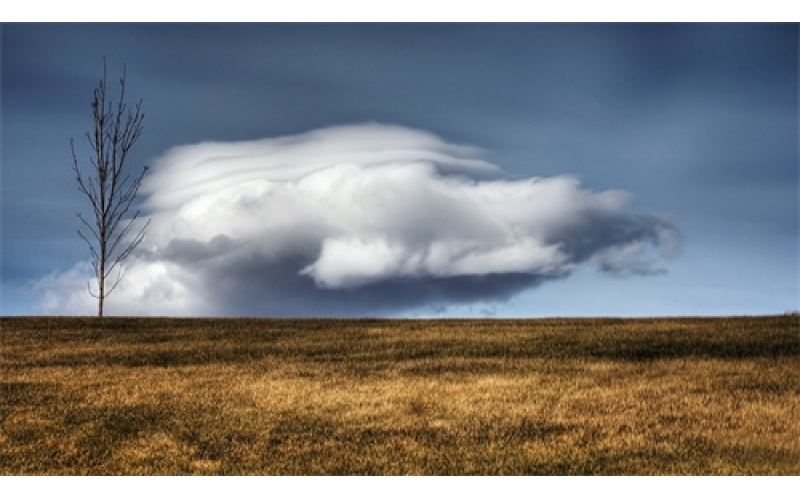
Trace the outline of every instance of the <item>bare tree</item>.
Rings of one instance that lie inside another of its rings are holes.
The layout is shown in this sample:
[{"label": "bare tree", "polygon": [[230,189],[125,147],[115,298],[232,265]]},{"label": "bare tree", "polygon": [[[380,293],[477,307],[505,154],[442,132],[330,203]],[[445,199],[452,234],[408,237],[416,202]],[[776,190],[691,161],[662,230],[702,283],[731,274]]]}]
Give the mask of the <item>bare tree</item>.
[{"label": "bare tree", "polygon": [[[98,316],[102,317],[105,298],[116,288],[124,276],[124,269],[120,265],[143,240],[149,220],[130,238],[131,232],[136,229],[136,222],[140,214],[138,209],[129,218],[127,216],[149,167],[143,166],[142,171],[133,177],[125,170],[129,152],[142,133],[144,114],[141,109],[141,99],[131,110],[125,102],[126,69],[123,65],[118,102],[114,103],[107,96],[106,73],[105,57],[103,63],[103,76],[95,90],[91,105],[95,129],[85,133],[93,154],[88,158],[91,164],[90,175],[85,175],[81,170],[75,150],[74,138],[70,140],[73,163],[79,190],[89,199],[93,214],[89,221],[79,212],[77,216],[90,233],[78,230],[79,236],[88,244],[92,258],[92,264],[97,282],[97,292],[87,283],[91,295],[98,299]],[[117,275],[111,275],[116,269]]]}]

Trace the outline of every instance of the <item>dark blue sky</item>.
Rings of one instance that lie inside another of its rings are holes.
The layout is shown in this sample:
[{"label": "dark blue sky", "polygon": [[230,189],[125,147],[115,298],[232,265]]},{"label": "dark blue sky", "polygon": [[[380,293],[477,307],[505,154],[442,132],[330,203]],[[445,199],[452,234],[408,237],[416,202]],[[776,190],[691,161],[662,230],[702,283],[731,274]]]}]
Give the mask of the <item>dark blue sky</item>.
[{"label": "dark blue sky", "polygon": [[[464,267],[427,264],[410,271],[407,262],[422,239],[402,240],[405,267],[380,267],[380,271],[338,270],[336,286],[323,262],[343,241],[330,235],[347,233],[350,241],[366,241],[362,225],[337,226],[298,253],[294,278],[306,269],[302,284],[268,271],[274,260],[261,261],[262,283],[230,252],[223,268],[192,267],[170,252],[167,281],[182,290],[189,286],[173,273],[193,274],[207,286],[224,274],[228,287],[286,301],[280,311],[240,301],[217,309],[203,309],[210,298],[165,312],[193,314],[420,314],[525,316],[609,315],[758,314],[798,309],[798,25],[792,24],[128,24],[2,24],[2,314],[84,311],[66,298],[74,280],[86,291],[75,265],[89,256],[78,236],[75,212],[86,208],[71,173],[69,138],[79,141],[91,125],[89,103],[106,55],[111,79],[127,64],[129,97],[145,101],[145,129],[132,158],[133,165],[154,164],[157,171],[176,171],[180,166],[162,159],[172,147],[214,141],[220,145],[295,135],[325,128],[336,132],[308,141],[310,147],[330,147],[365,131],[346,127],[375,123],[400,128],[380,130],[395,142],[412,130],[446,143],[481,148],[480,158],[500,168],[472,180],[520,182],[532,177],[574,176],[586,192],[626,191],[633,201],[612,218],[582,226],[581,238],[591,233],[598,243],[589,250],[568,252],[559,265],[518,273],[512,257],[502,271],[487,270],[484,260],[462,277]],[[683,247],[656,266],[666,272],[641,272],[627,260],[625,272],[601,272],[618,259],[603,252],[648,240],[634,236],[612,243],[611,231],[651,235],[655,229],[645,216],[670,224]],[[446,222],[427,214],[433,243]],[[184,211],[153,213],[166,228]],[[257,236],[220,229],[216,233],[251,243]],[[418,178],[424,189],[440,186],[439,173]],[[414,135],[412,144],[430,154],[428,142]],[[492,205],[480,214],[496,218],[504,208]],[[562,214],[548,205],[541,212],[562,221]],[[563,249],[580,235],[571,233],[558,241]],[[163,183],[151,188],[153,196],[171,188]],[[210,239],[191,233],[195,243],[210,245]],[[281,149],[287,155],[307,154],[295,149]],[[476,283],[459,281],[477,275],[484,277]],[[361,207],[356,196],[347,207]],[[396,241],[394,232],[379,241]],[[258,235],[270,240],[277,232]]]}]

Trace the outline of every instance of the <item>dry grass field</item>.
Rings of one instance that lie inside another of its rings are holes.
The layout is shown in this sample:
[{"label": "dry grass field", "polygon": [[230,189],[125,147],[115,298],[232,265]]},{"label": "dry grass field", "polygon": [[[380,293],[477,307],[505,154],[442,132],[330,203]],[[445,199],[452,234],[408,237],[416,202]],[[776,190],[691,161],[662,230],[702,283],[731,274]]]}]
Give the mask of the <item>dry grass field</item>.
[{"label": "dry grass field", "polygon": [[800,474],[800,340],[797,316],[735,318],[491,320],[280,320],[73,318],[2,318],[0,466],[3,475],[161,474],[358,475],[570,474],[641,475]]}]

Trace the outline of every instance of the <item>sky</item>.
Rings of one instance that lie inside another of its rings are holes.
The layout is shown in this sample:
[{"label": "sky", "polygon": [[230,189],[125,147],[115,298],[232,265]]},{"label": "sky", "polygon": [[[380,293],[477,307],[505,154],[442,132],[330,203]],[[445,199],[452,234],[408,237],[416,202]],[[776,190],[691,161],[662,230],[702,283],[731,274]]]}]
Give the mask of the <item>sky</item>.
[{"label": "sky", "polygon": [[90,102],[106,57],[110,84],[126,65],[128,100],[143,100],[144,132],[130,153],[131,172],[150,166],[137,200],[144,220],[151,220],[144,241],[126,261],[126,276],[106,301],[107,315],[484,317],[643,316],[778,314],[798,308],[798,24],[614,23],[436,24],[2,24],[0,28],[2,39],[1,315],[95,314],[96,302],[86,291],[92,272],[76,213],[90,210],[74,179],[69,142],[74,137],[82,165],[89,165],[83,134],[92,126]]}]

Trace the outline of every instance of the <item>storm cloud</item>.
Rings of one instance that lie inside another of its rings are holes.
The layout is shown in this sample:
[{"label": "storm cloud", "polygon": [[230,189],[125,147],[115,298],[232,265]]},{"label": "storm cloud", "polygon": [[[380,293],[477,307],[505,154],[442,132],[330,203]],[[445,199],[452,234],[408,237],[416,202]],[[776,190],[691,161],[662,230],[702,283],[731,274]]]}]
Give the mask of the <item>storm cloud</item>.
[{"label": "storm cloud", "polygon": [[[569,176],[507,180],[481,149],[450,143],[429,132],[392,125],[368,123],[326,128],[292,136],[240,142],[209,142],[172,148],[156,161],[141,191],[144,210],[152,220],[145,242],[128,261],[126,277],[106,304],[111,314],[190,315],[349,316],[396,314],[422,309],[440,310],[451,305],[505,301],[520,291],[566,277],[582,264],[614,276],[658,274],[664,272],[659,262],[681,252],[676,229],[665,217],[629,212],[630,194],[619,190],[595,192],[582,188],[577,178]],[[63,273],[55,273],[37,282],[44,312],[91,313],[95,306],[85,290],[90,268],[82,263]]]}]

